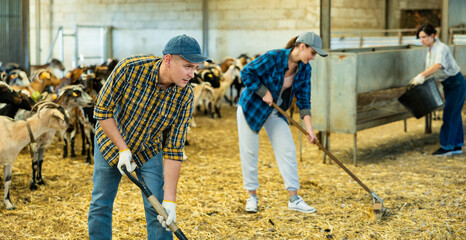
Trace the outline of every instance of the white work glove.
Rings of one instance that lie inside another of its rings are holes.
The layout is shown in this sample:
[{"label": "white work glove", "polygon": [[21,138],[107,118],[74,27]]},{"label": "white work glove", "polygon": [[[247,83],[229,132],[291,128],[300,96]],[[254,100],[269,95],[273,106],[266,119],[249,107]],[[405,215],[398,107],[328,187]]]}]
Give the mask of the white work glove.
[{"label": "white work glove", "polygon": [[117,166],[118,169],[123,176],[126,174],[122,171],[121,166],[125,165],[126,166],[126,170],[130,173],[134,171],[136,168],[136,163],[132,162],[131,163],[132,155],[129,149],[125,149],[127,150],[120,151],[119,154],[119,160]]},{"label": "white work glove", "polygon": [[176,204],[173,202],[164,200],[162,204],[162,205],[167,213],[168,215],[168,219],[164,220],[163,216],[159,215],[157,217],[158,221],[161,223],[162,227],[166,228],[166,231],[170,231],[170,230],[168,226],[169,225],[173,222],[176,222],[176,213],[175,208]]},{"label": "white work glove", "polygon": [[425,79],[425,77],[420,74],[419,73],[416,77],[411,80],[409,84],[412,85],[419,85],[424,83]]}]

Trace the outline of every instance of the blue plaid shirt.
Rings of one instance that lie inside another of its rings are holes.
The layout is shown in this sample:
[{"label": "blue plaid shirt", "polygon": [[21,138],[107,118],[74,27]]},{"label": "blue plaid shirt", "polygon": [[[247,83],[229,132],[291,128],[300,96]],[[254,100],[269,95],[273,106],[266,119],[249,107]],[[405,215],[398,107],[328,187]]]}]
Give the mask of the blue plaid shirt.
[{"label": "blue plaid shirt", "polygon": [[[120,61],[100,91],[96,100],[94,111],[94,117],[99,120],[103,119],[114,118],[122,136],[128,146],[137,165],[141,166],[148,160],[163,150],[164,158],[182,161],[183,156],[183,149],[188,125],[191,118],[193,107],[193,91],[189,84],[183,88],[173,85],[164,90],[160,87],[158,76],[160,66],[162,62],[161,58],[150,55],[135,55]],[[119,151],[107,136],[98,122],[96,126],[96,137],[99,148],[103,156],[111,166],[115,166],[118,162]],[[162,133],[165,129],[169,129],[166,145],[162,150]]]},{"label": "blue plaid shirt", "polygon": [[[292,49],[279,49],[269,51],[251,62],[242,69],[241,75],[245,88],[242,93],[238,104],[242,106],[246,120],[253,131],[259,132],[268,117],[274,109],[261,100],[267,89],[271,92],[275,103],[277,102],[284,82],[285,73],[288,69],[288,58]],[[291,90],[291,96],[295,95],[297,100],[296,104],[300,110],[300,116],[310,115],[311,79],[311,67],[309,63],[305,64],[299,61],[298,67]],[[292,96],[288,99],[282,99],[289,102],[284,104],[286,111],[291,104]],[[286,122],[288,120],[280,114],[280,115]]]}]

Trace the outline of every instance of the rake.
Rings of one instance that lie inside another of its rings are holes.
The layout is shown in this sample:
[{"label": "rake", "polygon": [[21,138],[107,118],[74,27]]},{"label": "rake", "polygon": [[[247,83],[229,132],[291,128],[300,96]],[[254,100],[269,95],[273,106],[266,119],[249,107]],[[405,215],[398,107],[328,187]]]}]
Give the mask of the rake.
[{"label": "rake", "polygon": [[[336,163],[347,173],[361,186],[372,196],[373,200],[373,212],[377,214],[381,213],[383,214],[386,210],[386,209],[383,205],[383,200],[372,191],[357,177],[342,163],[331,153],[325,148],[317,141],[315,141],[315,143],[318,147],[319,149],[323,151]],[[290,117],[286,112],[273,102],[272,101],[272,106],[276,109],[284,116],[304,134],[309,135],[307,131],[299,124]]]}]

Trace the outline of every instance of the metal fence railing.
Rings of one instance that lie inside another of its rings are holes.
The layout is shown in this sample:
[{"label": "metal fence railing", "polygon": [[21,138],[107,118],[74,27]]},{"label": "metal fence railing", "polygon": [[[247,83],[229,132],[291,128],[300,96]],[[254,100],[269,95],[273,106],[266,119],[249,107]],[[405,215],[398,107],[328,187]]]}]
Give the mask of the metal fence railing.
[{"label": "metal fence railing", "polygon": [[449,44],[462,45],[466,45],[466,28],[450,28],[450,35]]},{"label": "metal fence railing", "polygon": [[[416,29],[389,29],[387,30],[363,30],[357,31],[353,30],[349,31],[333,31],[331,39],[331,49],[355,48],[385,46],[412,45],[421,45],[420,41],[416,37]],[[450,45],[466,45],[466,28],[449,28],[450,37],[448,43]],[[436,31],[440,32],[439,27]]]}]

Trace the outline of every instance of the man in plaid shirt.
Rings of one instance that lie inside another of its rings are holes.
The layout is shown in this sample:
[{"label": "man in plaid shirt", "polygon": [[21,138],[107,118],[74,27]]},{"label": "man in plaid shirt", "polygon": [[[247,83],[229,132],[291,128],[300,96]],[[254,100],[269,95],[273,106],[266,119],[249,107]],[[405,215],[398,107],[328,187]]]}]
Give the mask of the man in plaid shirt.
[{"label": "man in plaid shirt", "polygon": [[[137,55],[126,58],[119,62],[99,93],[95,104],[94,115],[97,120],[94,162],[93,188],[88,220],[90,239],[112,239],[112,218],[113,204],[123,172],[120,167],[124,165],[129,172],[133,172],[137,166],[149,189],[162,204],[168,214],[168,219],[160,217],[143,194],[144,205],[147,224],[148,239],[172,239],[173,235],[166,226],[176,221],[175,205],[177,184],[179,177],[185,139],[193,108],[193,90],[188,84],[189,80],[194,77],[194,71],[200,64],[208,59],[202,55],[198,42],[193,38],[186,35],[180,35],[171,39],[165,46],[162,58],[151,55]],[[162,140],[164,131],[168,132],[165,145],[163,147]]]}]

